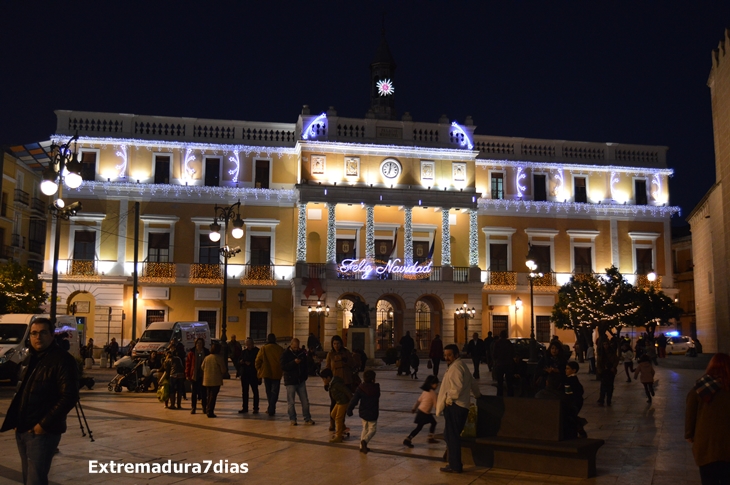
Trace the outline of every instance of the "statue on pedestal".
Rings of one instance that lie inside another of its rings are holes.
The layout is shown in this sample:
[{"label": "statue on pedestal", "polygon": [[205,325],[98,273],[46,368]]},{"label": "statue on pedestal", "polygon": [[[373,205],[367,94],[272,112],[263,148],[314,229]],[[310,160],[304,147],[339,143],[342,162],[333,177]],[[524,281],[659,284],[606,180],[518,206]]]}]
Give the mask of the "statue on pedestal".
[{"label": "statue on pedestal", "polygon": [[365,303],[359,299],[353,300],[353,304],[351,312],[352,316],[352,322],[351,326],[356,327],[370,327],[370,305]]}]

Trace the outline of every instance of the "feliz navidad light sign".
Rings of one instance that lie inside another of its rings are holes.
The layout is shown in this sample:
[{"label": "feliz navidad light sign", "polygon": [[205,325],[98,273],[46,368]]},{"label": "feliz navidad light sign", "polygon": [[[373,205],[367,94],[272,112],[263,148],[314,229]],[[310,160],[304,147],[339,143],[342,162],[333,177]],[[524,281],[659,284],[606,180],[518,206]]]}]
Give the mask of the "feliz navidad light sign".
[{"label": "feliz navidad light sign", "polygon": [[362,273],[364,280],[373,275],[394,274],[400,274],[415,279],[428,277],[431,274],[433,262],[431,261],[425,264],[417,262],[408,265],[404,264],[400,258],[396,258],[385,263],[366,259],[347,259],[343,260],[338,269],[340,273],[351,273],[349,274]]}]

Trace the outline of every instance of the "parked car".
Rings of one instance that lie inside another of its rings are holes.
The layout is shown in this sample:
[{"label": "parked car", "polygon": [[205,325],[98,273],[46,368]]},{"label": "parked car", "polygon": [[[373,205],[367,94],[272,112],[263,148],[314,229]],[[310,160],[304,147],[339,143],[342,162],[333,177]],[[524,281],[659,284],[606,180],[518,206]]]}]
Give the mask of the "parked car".
[{"label": "parked car", "polygon": [[690,349],[694,349],[695,345],[693,340],[687,336],[671,336],[667,338],[667,344],[666,351],[667,355],[679,355],[686,354]]},{"label": "parked car", "polygon": [[[512,342],[515,348],[515,352],[524,360],[529,360],[530,356],[530,338],[509,338],[510,342]],[[545,345],[539,342],[536,342],[537,352],[537,359],[542,358],[546,348]]]}]

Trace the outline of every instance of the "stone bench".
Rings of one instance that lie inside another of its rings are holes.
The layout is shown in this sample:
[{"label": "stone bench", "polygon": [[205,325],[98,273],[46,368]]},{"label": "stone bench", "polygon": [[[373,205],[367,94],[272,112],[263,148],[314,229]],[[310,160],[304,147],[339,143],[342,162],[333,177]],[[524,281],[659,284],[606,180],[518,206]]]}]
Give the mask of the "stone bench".
[{"label": "stone bench", "polygon": [[605,441],[596,439],[564,439],[562,417],[559,401],[524,398],[516,398],[489,396],[484,396],[477,401],[478,408],[477,437],[470,439],[462,439],[463,460],[465,464],[472,462],[478,466],[500,468],[539,473],[587,478],[596,476],[596,454]]}]

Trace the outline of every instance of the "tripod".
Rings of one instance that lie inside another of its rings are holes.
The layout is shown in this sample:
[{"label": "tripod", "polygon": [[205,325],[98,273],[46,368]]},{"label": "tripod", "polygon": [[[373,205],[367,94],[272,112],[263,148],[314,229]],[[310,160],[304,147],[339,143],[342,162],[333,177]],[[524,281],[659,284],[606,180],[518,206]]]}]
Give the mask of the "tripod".
[{"label": "tripod", "polygon": [[[77,416],[82,434],[82,438],[86,436],[84,425],[86,426],[86,430],[88,430],[88,434],[91,442],[95,441],[92,434],[92,430],[90,428],[81,404],[80,399],[75,403],[75,407]],[[83,425],[82,422],[82,416],[83,418]]]}]

